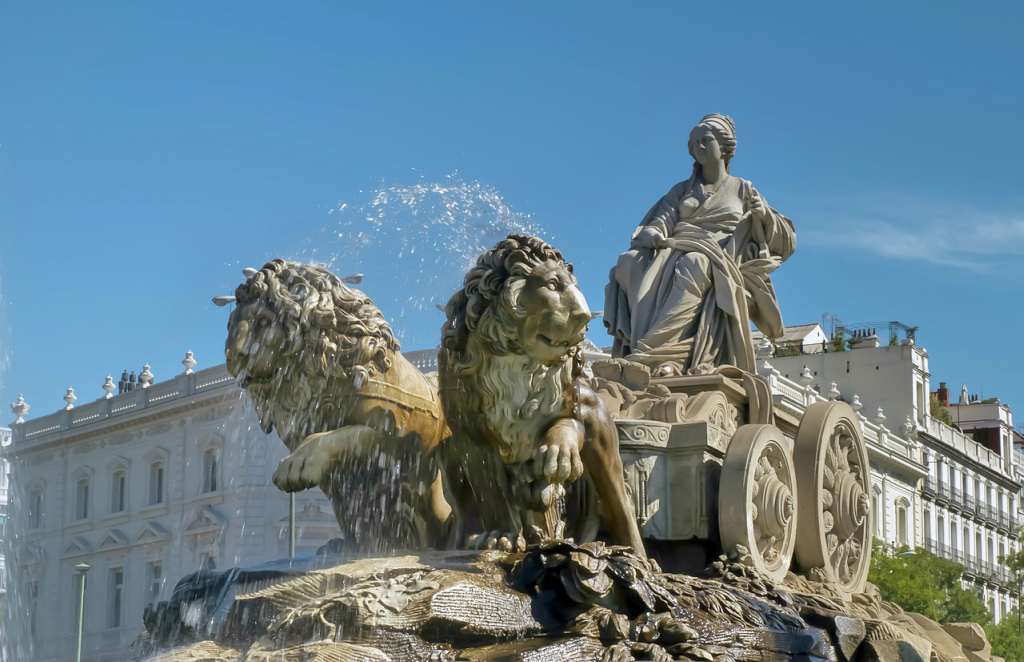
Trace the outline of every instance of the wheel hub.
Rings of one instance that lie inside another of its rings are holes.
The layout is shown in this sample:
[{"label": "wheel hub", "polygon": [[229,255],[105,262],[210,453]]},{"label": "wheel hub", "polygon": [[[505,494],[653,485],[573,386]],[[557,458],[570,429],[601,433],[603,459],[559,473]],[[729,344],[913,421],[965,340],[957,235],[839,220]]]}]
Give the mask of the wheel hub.
[{"label": "wheel hub", "polygon": [[847,471],[837,472],[835,486],[835,498],[833,502],[832,513],[835,524],[835,531],[841,539],[849,538],[864,524],[869,510],[869,503],[866,495],[855,474]]}]

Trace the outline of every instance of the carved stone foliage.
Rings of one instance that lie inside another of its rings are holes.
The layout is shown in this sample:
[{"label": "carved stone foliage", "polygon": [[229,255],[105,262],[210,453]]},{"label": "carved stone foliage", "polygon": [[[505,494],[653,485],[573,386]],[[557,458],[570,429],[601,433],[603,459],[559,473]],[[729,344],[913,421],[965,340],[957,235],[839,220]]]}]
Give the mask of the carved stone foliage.
[{"label": "carved stone foliage", "polygon": [[334,557],[221,572],[200,571],[179,582],[170,600],[146,612],[146,630],[133,647],[135,658],[162,662],[202,659],[292,662],[319,660],[414,660],[419,661],[494,660],[554,662],[561,660],[832,660],[875,659],[872,654],[911,647],[917,652],[933,650],[938,625],[917,615],[912,618],[880,600],[876,590],[850,599],[806,579],[786,587],[766,577],[752,566],[723,558],[709,566],[706,578],[669,574],[623,547],[549,539],[529,546],[525,553],[451,553],[348,561]]}]

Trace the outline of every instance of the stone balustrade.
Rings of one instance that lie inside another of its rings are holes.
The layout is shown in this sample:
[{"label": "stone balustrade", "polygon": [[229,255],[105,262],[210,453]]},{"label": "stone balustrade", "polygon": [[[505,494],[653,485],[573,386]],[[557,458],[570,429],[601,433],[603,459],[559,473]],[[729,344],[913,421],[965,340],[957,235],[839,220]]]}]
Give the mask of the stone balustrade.
[{"label": "stone balustrade", "polygon": [[12,443],[19,446],[32,443],[53,434],[72,430],[114,417],[124,416],[131,413],[185,398],[233,383],[234,379],[227,370],[225,365],[221,364],[207,369],[179,375],[163,382],[153,384],[146,388],[140,388],[108,398],[101,398],[89,403],[43,416],[12,426]]}]

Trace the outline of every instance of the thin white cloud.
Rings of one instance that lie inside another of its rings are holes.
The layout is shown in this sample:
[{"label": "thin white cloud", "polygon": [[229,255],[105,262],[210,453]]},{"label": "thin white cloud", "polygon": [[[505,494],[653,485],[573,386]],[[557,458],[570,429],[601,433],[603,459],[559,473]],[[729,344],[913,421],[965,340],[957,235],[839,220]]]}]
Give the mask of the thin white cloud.
[{"label": "thin white cloud", "polygon": [[961,203],[939,203],[903,199],[882,201],[877,207],[869,208],[854,204],[842,212],[830,211],[805,220],[798,229],[798,238],[816,246],[828,246],[844,250],[857,249],[888,258],[919,261],[982,272],[991,272],[1019,266],[1024,253],[1024,213],[1019,210],[1001,211],[966,206]]}]

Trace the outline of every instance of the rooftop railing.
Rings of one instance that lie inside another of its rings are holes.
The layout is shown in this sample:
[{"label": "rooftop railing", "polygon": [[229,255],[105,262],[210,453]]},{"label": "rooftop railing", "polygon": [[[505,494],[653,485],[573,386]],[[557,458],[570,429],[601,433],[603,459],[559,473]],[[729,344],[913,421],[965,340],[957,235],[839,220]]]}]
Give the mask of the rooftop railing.
[{"label": "rooftop railing", "polygon": [[140,388],[108,398],[102,398],[86,404],[63,410],[12,426],[13,437],[12,448],[16,449],[20,446],[34,441],[51,433],[60,432],[88,425],[101,420],[123,416],[132,412],[208,392],[233,384],[236,380],[227,370],[225,365],[221,364],[207,369],[177,376],[145,388]]}]

